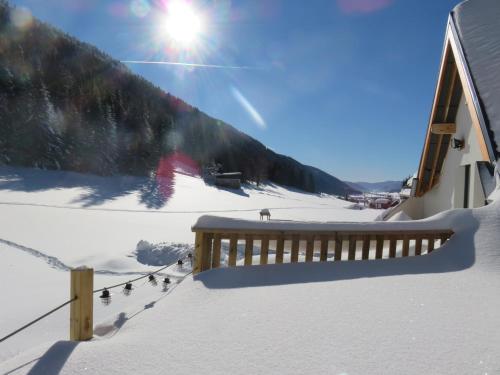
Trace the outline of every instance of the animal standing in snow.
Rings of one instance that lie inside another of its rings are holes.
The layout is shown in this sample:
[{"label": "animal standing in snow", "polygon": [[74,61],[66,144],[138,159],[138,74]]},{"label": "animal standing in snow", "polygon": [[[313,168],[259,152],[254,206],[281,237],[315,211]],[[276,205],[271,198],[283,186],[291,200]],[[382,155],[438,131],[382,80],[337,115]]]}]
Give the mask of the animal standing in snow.
[{"label": "animal standing in snow", "polygon": [[263,220],[265,216],[266,218],[267,216],[267,220],[270,220],[271,215],[269,209],[262,209],[260,212],[260,220]]}]

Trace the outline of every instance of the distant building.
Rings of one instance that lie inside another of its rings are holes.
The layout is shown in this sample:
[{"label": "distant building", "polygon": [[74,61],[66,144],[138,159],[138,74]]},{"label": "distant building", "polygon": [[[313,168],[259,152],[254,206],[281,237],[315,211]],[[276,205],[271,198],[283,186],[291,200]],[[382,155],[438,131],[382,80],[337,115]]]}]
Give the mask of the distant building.
[{"label": "distant building", "polygon": [[428,217],[444,210],[455,208],[470,208],[484,206],[491,200],[489,197],[496,187],[495,167],[500,156],[500,75],[500,0],[469,0],[457,5],[451,13],[448,21],[438,81],[425,141],[417,175],[411,187],[411,196],[384,216],[385,220],[401,211],[413,219]]},{"label": "distant building", "polygon": [[386,209],[390,207],[392,203],[393,202],[389,199],[385,198],[378,198],[373,202],[374,206],[373,208],[380,209]]},{"label": "distant building", "polygon": [[240,172],[231,172],[229,173],[219,173],[215,174],[215,185],[218,186],[227,188],[240,189],[241,187],[241,183],[242,173]]},{"label": "distant building", "polygon": [[208,184],[215,185],[221,187],[237,189],[241,188],[242,172],[233,172],[223,173],[219,172],[222,168],[222,164],[215,164],[214,164],[203,167],[202,173],[204,181]]}]

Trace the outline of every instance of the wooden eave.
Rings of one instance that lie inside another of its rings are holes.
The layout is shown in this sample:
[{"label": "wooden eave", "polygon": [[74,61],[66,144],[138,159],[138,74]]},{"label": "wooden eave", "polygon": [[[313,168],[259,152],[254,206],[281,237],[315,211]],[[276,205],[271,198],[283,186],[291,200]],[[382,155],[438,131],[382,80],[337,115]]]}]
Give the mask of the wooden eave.
[{"label": "wooden eave", "polygon": [[[434,187],[439,181],[443,164],[446,157],[452,135],[451,125],[455,123],[458,107],[462,94],[464,95],[471,115],[472,123],[478,138],[483,161],[491,161],[490,153],[488,149],[488,144],[481,126],[480,116],[477,112],[474,101],[475,93],[468,75],[468,71],[461,54],[460,46],[452,29],[451,19],[448,24],[437,84],[427,131],[418,171],[418,179],[417,196],[421,196]],[[434,132],[432,131],[440,127],[434,124],[440,124],[442,129],[444,124],[450,125],[449,131]]]}]

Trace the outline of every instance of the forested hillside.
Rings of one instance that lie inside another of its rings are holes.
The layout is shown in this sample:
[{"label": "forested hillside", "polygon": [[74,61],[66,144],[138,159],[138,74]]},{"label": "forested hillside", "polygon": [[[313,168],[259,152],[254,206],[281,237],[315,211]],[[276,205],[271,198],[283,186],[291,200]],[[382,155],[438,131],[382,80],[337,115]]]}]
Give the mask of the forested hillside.
[{"label": "forested hillside", "polygon": [[344,194],[348,187],[341,181],[321,171],[303,165],[288,157],[274,153],[259,142],[228,125],[207,115],[129,71],[126,67],[97,49],[37,20],[20,24],[12,17],[13,11],[5,0],[0,0],[0,164],[31,166],[48,169],[61,169],[105,175],[115,174],[154,175],[161,158],[176,151],[188,154],[200,167],[219,162],[225,171],[241,171],[247,180],[261,181],[266,180],[312,192]]}]

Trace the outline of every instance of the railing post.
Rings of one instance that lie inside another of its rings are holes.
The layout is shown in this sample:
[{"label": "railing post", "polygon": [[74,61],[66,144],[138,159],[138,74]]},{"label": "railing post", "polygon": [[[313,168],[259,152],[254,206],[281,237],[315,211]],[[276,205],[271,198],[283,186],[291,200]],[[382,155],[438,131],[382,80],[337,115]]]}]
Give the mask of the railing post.
[{"label": "railing post", "polygon": [[246,235],[245,238],[245,249],[244,266],[248,266],[252,265],[253,255],[253,236],[251,235]]},{"label": "railing post", "polygon": [[203,232],[196,232],[195,239],[194,261],[193,268],[193,275],[197,274],[203,271],[203,253],[207,250],[205,249],[204,248],[206,243],[205,238],[205,233]]},{"label": "railing post", "polygon": [[299,250],[300,241],[299,243],[300,237],[297,235],[293,235],[292,238],[291,257],[291,263],[294,263],[298,262]]},{"label": "railing post", "polygon": [[269,241],[269,237],[267,236],[263,236],[261,240],[261,245],[260,264],[262,265],[266,265],[268,262]]},{"label": "railing post", "polygon": [[422,236],[418,235],[416,239],[415,246],[415,254],[416,256],[420,256],[422,251]]},{"label": "railing post", "polygon": [[409,255],[409,245],[410,241],[409,236],[405,234],[404,236],[403,234],[403,243],[402,256],[404,257],[408,257]]},{"label": "railing post", "polygon": [[434,235],[431,234],[428,238],[428,248],[427,252],[428,254],[432,252],[434,249],[434,243],[435,239]]},{"label": "railing post", "polygon": [[396,236],[392,236],[390,237],[389,254],[389,258],[395,258],[396,256],[397,240],[398,240]]},{"label": "railing post", "polygon": [[311,236],[307,238],[306,247],[306,256],[305,261],[307,262],[311,262],[313,261],[314,251],[314,237]]},{"label": "railing post", "polygon": [[349,243],[348,254],[348,260],[353,261],[351,260],[355,260],[356,254],[356,248],[357,242],[356,244],[356,239],[355,235],[349,235],[348,239]]},{"label": "railing post", "polygon": [[238,239],[236,234],[232,234],[230,238],[230,244],[228,262],[228,267],[232,267],[236,266],[237,256],[237,251]]},{"label": "railing post", "polygon": [[93,277],[94,271],[90,268],[71,269],[71,282],[70,299],[77,299],[70,304],[70,340],[75,341],[81,341],[90,340],[93,336]]},{"label": "railing post", "polygon": [[283,236],[279,235],[277,239],[276,251],[275,260],[275,264],[279,264],[283,263],[284,251],[284,240]]},{"label": "railing post", "polygon": [[381,259],[383,258],[383,254],[384,236],[382,235],[376,235],[376,248],[375,259]]},{"label": "railing post", "polygon": [[221,235],[219,234],[215,234],[213,240],[213,248],[212,261],[212,265],[211,263],[212,268],[216,268],[220,267],[221,251]]},{"label": "railing post", "polygon": [[320,236],[321,241],[320,246],[320,261],[327,261],[328,255],[329,238],[325,235],[321,235],[323,236]]},{"label": "railing post", "polygon": [[370,245],[371,241],[370,235],[365,235],[363,236],[362,255],[362,259],[364,260],[368,260],[369,258]]},{"label": "railing post", "polygon": [[214,236],[212,233],[204,233],[204,237],[203,241],[202,250],[201,271],[205,271],[211,269],[212,261],[212,240]]},{"label": "railing post", "polygon": [[342,253],[343,239],[338,233],[336,233],[334,243],[334,260],[337,261],[341,261],[342,257]]}]

